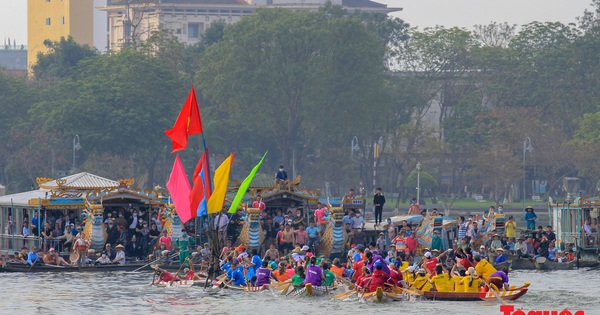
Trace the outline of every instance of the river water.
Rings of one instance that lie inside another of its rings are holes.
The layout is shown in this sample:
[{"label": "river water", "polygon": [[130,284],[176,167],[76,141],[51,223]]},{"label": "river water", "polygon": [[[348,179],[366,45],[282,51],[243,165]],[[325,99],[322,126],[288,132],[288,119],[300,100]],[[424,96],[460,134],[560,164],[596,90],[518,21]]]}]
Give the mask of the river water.
[{"label": "river water", "polygon": [[[138,314],[286,314],[425,314],[429,315],[450,314],[500,314],[500,302],[467,302],[417,301],[396,302],[384,304],[362,303],[357,301],[343,302],[324,297],[310,298],[298,298],[277,296],[268,291],[256,293],[233,292],[224,290],[206,291],[199,287],[177,288],[154,287],[149,285],[152,278],[152,272],[112,272],[108,273],[0,273],[0,284],[2,299],[0,303],[0,314]],[[511,303],[517,308],[521,307],[525,310],[583,310],[586,315],[600,315],[600,270],[582,270],[542,272],[534,271],[515,271],[510,273],[511,283],[519,285],[526,281],[531,282],[530,291],[519,300]]]}]

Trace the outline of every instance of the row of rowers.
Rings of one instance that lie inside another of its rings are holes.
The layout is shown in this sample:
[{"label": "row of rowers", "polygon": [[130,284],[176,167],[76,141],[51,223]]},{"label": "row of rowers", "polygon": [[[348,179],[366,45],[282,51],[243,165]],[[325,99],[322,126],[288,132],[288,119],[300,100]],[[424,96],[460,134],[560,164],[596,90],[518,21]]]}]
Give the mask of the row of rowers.
[{"label": "row of rowers", "polygon": [[[497,270],[484,258],[477,253],[473,258],[474,266],[465,267],[463,263],[454,263],[451,269],[447,269],[440,260],[452,250],[448,250],[438,255],[436,250],[433,255],[432,252],[425,252],[421,264],[410,265],[400,258],[389,264],[378,255],[372,253],[366,248],[360,258],[355,254],[355,261],[352,267],[352,281],[356,283],[359,290],[370,292],[376,289],[380,283],[403,286],[422,291],[455,292],[472,292],[487,291],[490,287],[486,283],[495,288],[508,290],[509,286],[508,267]],[[378,260],[382,264],[377,264]]]}]

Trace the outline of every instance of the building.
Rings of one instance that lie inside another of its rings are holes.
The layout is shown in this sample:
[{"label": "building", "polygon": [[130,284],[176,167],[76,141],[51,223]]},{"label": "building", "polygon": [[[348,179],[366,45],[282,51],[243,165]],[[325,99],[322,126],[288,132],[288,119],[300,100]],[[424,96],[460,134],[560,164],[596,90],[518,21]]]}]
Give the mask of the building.
[{"label": "building", "polygon": [[27,60],[29,70],[37,61],[37,56],[39,52],[44,53],[48,52],[48,48],[44,43],[45,40],[59,41],[61,37],[65,37],[72,36],[74,40],[80,44],[85,44],[93,46],[93,22],[94,10],[93,8],[94,0],[28,0],[28,6],[27,10],[28,18],[28,47]]},{"label": "building", "polygon": [[[96,9],[107,12],[109,35],[108,46],[110,50],[119,50],[125,43],[134,43],[146,40],[153,31],[164,30],[170,30],[182,43],[191,44],[198,42],[203,31],[216,21],[223,21],[229,25],[238,22],[242,17],[254,14],[256,8],[284,8],[298,10],[316,10],[325,5],[328,0],[189,0],[108,0],[107,6]],[[340,5],[351,11],[358,11],[386,13],[401,10],[397,8],[389,8],[383,4],[367,0],[332,0],[333,5]]]},{"label": "building", "polygon": [[[27,68],[27,50],[26,46],[22,45],[18,45],[15,43],[12,45],[4,43],[5,45],[0,46],[0,68],[7,73],[14,75],[25,75]],[[0,186],[0,195],[2,195],[2,186]]]}]

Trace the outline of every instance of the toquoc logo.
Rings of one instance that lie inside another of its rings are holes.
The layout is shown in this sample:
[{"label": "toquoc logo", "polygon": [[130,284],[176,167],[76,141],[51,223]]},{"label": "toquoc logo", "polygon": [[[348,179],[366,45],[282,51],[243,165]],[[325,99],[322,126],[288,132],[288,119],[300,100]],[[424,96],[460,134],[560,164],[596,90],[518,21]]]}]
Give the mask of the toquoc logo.
[{"label": "toquoc logo", "polygon": [[526,311],[521,308],[516,310],[513,305],[500,305],[500,312],[504,315],[585,315],[585,312],[581,310],[573,311],[573,312],[566,309],[561,310],[563,311],[553,310],[534,310]]}]

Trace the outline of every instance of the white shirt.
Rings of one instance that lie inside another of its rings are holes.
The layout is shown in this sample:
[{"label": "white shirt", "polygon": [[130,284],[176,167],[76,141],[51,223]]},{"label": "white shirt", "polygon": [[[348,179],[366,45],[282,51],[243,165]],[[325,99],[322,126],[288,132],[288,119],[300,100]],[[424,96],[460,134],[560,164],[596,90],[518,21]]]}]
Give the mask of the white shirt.
[{"label": "white shirt", "polygon": [[120,264],[125,264],[126,261],[125,252],[122,250],[119,251],[118,250],[115,259],[115,261],[119,263]]},{"label": "white shirt", "polygon": [[225,228],[229,222],[229,219],[227,215],[225,214],[219,214],[221,215],[217,215],[215,222],[215,228],[219,228],[217,229],[221,232],[225,230]]}]

